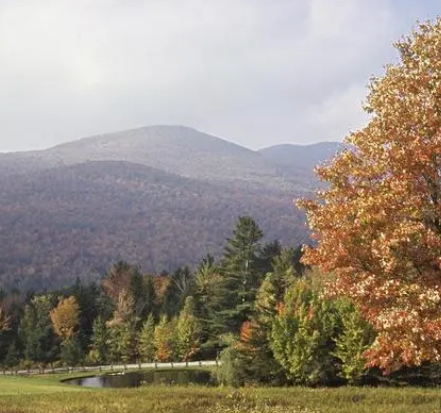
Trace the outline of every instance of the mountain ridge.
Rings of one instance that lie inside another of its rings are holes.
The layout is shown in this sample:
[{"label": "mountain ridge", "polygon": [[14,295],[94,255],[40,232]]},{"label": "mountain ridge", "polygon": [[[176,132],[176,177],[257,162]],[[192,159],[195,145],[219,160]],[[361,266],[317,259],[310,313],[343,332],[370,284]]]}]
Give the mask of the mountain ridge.
[{"label": "mountain ridge", "polygon": [[71,283],[78,276],[89,278],[95,273],[103,273],[116,259],[125,259],[141,266],[144,271],[158,272],[186,264],[195,265],[206,253],[219,254],[239,215],[252,215],[267,235],[268,240],[277,238],[288,244],[298,244],[308,239],[303,214],[293,206],[293,198],[309,195],[316,183],[311,170],[283,165],[274,158],[270,159],[258,152],[190,128],[161,126],[141,128],[109,135],[100,135],[24,155],[0,156],[0,237],[3,241],[0,247],[0,285],[33,288],[53,287]]}]

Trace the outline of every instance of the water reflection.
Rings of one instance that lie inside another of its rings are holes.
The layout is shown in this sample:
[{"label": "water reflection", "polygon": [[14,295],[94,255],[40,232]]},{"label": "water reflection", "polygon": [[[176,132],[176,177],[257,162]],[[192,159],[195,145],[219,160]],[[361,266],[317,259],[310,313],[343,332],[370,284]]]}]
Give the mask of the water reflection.
[{"label": "water reflection", "polygon": [[86,387],[105,388],[117,388],[138,387],[145,384],[166,384],[171,385],[175,384],[184,385],[190,384],[211,385],[216,385],[215,380],[209,371],[197,370],[166,370],[164,371],[155,371],[133,372],[115,374],[80,378],[67,380],[66,383],[78,385]]}]

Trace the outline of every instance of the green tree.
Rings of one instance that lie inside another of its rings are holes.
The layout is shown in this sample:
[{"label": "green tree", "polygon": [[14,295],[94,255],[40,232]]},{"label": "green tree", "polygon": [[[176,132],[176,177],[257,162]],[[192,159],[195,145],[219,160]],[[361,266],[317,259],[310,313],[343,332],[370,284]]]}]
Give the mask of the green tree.
[{"label": "green tree", "polygon": [[109,330],[110,344],[110,352],[114,361],[132,362],[136,360],[137,356],[138,337],[136,328],[138,319],[134,311],[134,302],[132,296],[128,291],[122,290],[119,296],[117,306],[112,319],[107,322],[106,324]]},{"label": "green tree", "polygon": [[184,307],[178,317],[176,329],[176,346],[177,354],[180,360],[187,361],[191,360],[200,350],[202,326],[195,314],[195,305],[193,297],[190,296],[186,298]]},{"label": "green tree", "polygon": [[201,324],[201,350],[204,357],[212,358],[217,356],[218,352],[222,346],[221,343],[221,337],[228,329],[225,317],[221,312],[225,309],[226,297],[230,293],[226,288],[226,284],[223,277],[221,276],[220,271],[213,258],[209,256],[201,262],[195,276],[195,288],[194,292],[195,306],[195,313]]},{"label": "green tree", "polygon": [[153,315],[154,314],[150,314],[147,319],[144,323],[141,330],[140,334],[139,343],[139,351],[140,359],[144,362],[150,362],[154,361],[155,357],[155,321]]},{"label": "green tree", "polygon": [[273,322],[270,342],[275,358],[284,369],[288,377],[297,384],[308,385],[326,384],[335,380],[338,364],[332,354],[335,346],[333,339],[337,334],[339,326],[338,316],[332,302],[320,298],[319,288],[314,278],[308,276],[296,281],[286,292],[284,302],[278,305],[278,313]]},{"label": "green tree", "polygon": [[373,342],[375,338],[375,334],[373,329],[354,307],[351,303],[346,300],[340,300],[338,307],[342,325],[342,333],[336,339],[336,345],[333,353],[341,362],[341,369],[340,376],[348,380],[350,384],[354,384],[360,381],[367,372],[365,352]]},{"label": "green tree", "polygon": [[194,275],[188,267],[183,267],[177,269],[170,277],[166,290],[164,293],[161,313],[166,315],[170,318],[177,316],[185,303],[185,299],[193,293],[194,287]]},{"label": "green tree", "polygon": [[261,246],[260,241],[263,237],[263,233],[252,218],[248,216],[240,217],[233,232],[233,237],[229,239],[224,251],[224,254],[221,265],[221,270],[223,277],[223,302],[224,307],[219,315],[223,316],[228,330],[238,332],[242,323],[249,318],[253,308],[253,304],[256,292],[262,280],[263,275],[259,268],[259,258],[261,251]]},{"label": "green tree", "polygon": [[3,365],[10,368],[14,367],[18,365],[20,360],[20,353],[14,340],[9,346],[3,362]]},{"label": "green tree", "polygon": [[52,361],[56,353],[55,339],[49,314],[52,307],[52,297],[48,295],[36,296],[26,305],[24,315],[21,321],[20,328],[20,335],[24,350],[24,355],[27,360],[38,362],[47,362]]},{"label": "green tree", "polygon": [[77,337],[80,343],[83,352],[86,352],[91,342],[91,337],[93,333],[93,323],[99,314],[100,313],[101,297],[102,292],[95,283],[85,284],[78,278],[72,288],[68,291],[69,295],[74,296],[79,307],[79,325],[77,331]]},{"label": "green tree", "polygon": [[93,333],[91,338],[91,342],[89,356],[89,360],[94,363],[105,364],[109,359],[109,346],[110,336],[104,320],[100,315],[93,321]]}]

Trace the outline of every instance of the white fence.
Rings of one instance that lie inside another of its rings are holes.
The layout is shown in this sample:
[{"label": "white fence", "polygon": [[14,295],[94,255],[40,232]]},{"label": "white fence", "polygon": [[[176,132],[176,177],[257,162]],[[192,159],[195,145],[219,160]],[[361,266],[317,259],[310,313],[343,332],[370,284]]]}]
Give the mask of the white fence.
[{"label": "white fence", "polygon": [[92,366],[46,368],[35,369],[13,370],[4,370],[0,373],[4,375],[27,375],[63,373],[94,372],[98,371],[103,372],[119,372],[128,370],[145,369],[183,368],[206,367],[218,366],[220,363],[216,360],[212,360],[208,361],[177,362],[157,363],[156,362],[150,363],[125,364]]}]

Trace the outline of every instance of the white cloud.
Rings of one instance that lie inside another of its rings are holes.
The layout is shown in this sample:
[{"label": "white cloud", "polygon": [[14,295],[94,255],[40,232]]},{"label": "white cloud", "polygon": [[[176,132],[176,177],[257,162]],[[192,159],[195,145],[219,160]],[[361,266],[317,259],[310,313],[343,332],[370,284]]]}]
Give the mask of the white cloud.
[{"label": "white cloud", "polygon": [[401,10],[392,0],[276,0],[226,0],[211,2],[200,0],[127,0],[62,0],[19,1],[0,0],[0,150],[45,147],[91,134],[151,124],[187,124],[251,147],[259,147],[287,141],[308,142],[342,138],[349,130],[360,126],[364,121],[361,105],[369,75],[381,72],[382,65],[391,60],[393,55],[391,43],[412,25],[418,11]]}]

